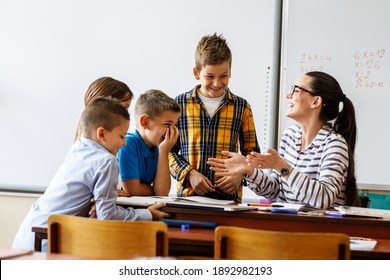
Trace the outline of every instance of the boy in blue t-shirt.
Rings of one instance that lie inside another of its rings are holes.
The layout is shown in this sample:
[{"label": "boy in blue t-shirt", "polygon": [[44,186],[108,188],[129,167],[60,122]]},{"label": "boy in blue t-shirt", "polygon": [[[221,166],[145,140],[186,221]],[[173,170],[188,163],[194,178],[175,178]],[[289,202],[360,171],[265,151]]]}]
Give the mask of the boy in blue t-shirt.
[{"label": "boy in blue t-shirt", "polygon": [[168,154],[177,141],[179,133],[176,127],[180,112],[180,106],[175,100],[159,90],[149,90],[139,97],[135,106],[136,130],[132,133],[126,135],[126,144],[118,153],[120,172],[122,183],[123,192],[119,192],[120,195],[129,196],[149,196],[153,195],[166,196],[169,194],[171,183],[168,159]]}]

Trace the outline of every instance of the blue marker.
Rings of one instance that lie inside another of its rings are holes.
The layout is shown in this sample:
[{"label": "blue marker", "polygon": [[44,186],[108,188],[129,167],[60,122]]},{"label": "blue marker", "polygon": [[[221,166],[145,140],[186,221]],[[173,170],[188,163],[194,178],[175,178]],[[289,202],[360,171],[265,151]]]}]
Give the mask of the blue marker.
[{"label": "blue marker", "polygon": [[296,214],[298,213],[297,210],[292,209],[280,208],[272,208],[271,211],[273,213],[279,213],[292,214]]},{"label": "blue marker", "polygon": [[338,212],[326,211],[326,214],[324,215],[331,217],[335,217],[342,218],[343,216],[344,215]]}]

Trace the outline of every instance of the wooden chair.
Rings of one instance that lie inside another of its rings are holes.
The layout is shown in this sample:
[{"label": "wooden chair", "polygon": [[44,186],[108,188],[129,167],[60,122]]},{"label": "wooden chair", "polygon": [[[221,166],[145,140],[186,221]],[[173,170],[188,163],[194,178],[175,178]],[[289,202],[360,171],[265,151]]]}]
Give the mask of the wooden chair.
[{"label": "wooden chair", "polygon": [[126,259],[142,257],[168,256],[168,229],[166,224],[162,222],[152,221],[131,221],[99,220],[73,216],[59,215],[51,215],[48,220],[48,252],[53,253],[71,254],[75,255],[95,257],[107,259]]},{"label": "wooden chair", "polygon": [[314,233],[292,232],[286,232],[262,230],[228,226],[218,226],[215,231],[214,257],[217,259],[233,259],[276,260],[289,259],[300,260],[319,259],[323,260],[328,259],[350,259],[349,237],[345,234],[337,233]]}]

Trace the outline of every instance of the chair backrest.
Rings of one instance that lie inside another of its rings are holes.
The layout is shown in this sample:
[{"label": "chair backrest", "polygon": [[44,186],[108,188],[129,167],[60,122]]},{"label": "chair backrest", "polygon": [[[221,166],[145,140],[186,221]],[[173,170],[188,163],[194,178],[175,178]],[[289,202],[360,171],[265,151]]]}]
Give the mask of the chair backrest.
[{"label": "chair backrest", "polygon": [[217,259],[233,259],[274,260],[291,259],[300,260],[319,259],[323,260],[328,259],[350,259],[349,239],[348,235],[339,233],[318,233],[286,232],[261,230],[227,226],[218,226],[215,231],[215,238],[214,257]]},{"label": "chair backrest", "polygon": [[52,253],[59,253],[102,258],[107,259],[126,259],[142,257],[168,256],[168,229],[166,223],[155,221],[129,221],[99,220],[73,216],[61,215],[51,215],[48,220],[48,251]]}]

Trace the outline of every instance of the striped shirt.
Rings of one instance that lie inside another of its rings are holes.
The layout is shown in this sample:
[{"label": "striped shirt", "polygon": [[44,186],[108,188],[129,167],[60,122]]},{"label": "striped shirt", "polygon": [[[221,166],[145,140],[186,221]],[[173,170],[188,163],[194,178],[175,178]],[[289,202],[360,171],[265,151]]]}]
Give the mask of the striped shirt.
[{"label": "striped shirt", "polygon": [[[176,101],[181,105],[181,113],[178,123],[180,134],[177,144],[173,147],[169,156],[170,170],[171,174],[178,180],[177,191],[177,196],[190,196],[195,194],[192,188],[185,178],[190,170],[195,169],[206,177],[214,184],[214,172],[210,170],[207,161],[209,157],[218,158],[222,158],[222,151],[240,152],[245,155],[252,151],[260,151],[257,140],[252,111],[248,102],[244,99],[235,95],[227,88],[225,96],[222,100],[212,118],[209,115],[204,105],[198,95],[198,90],[201,86],[199,85],[187,93],[177,96]],[[237,193],[233,196],[211,193],[205,194],[208,196],[223,199],[233,199],[237,201],[241,201],[242,193],[242,184]]]},{"label": "striped shirt", "polygon": [[281,202],[307,204],[322,209],[327,209],[332,206],[345,204],[345,183],[349,164],[348,157],[348,147],[344,138],[325,126],[321,129],[312,142],[305,150],[301,151],[302,130],[298,125],[293,125],[284,132],[281,140],[279,154],[286,160],[288,164],[294,168],[287,179],[283,177],[277,172],[274,169],[271,174],[267,174],[259,169],[255,169],[252,175],[247,178],[248,187],[257,194]]}]

